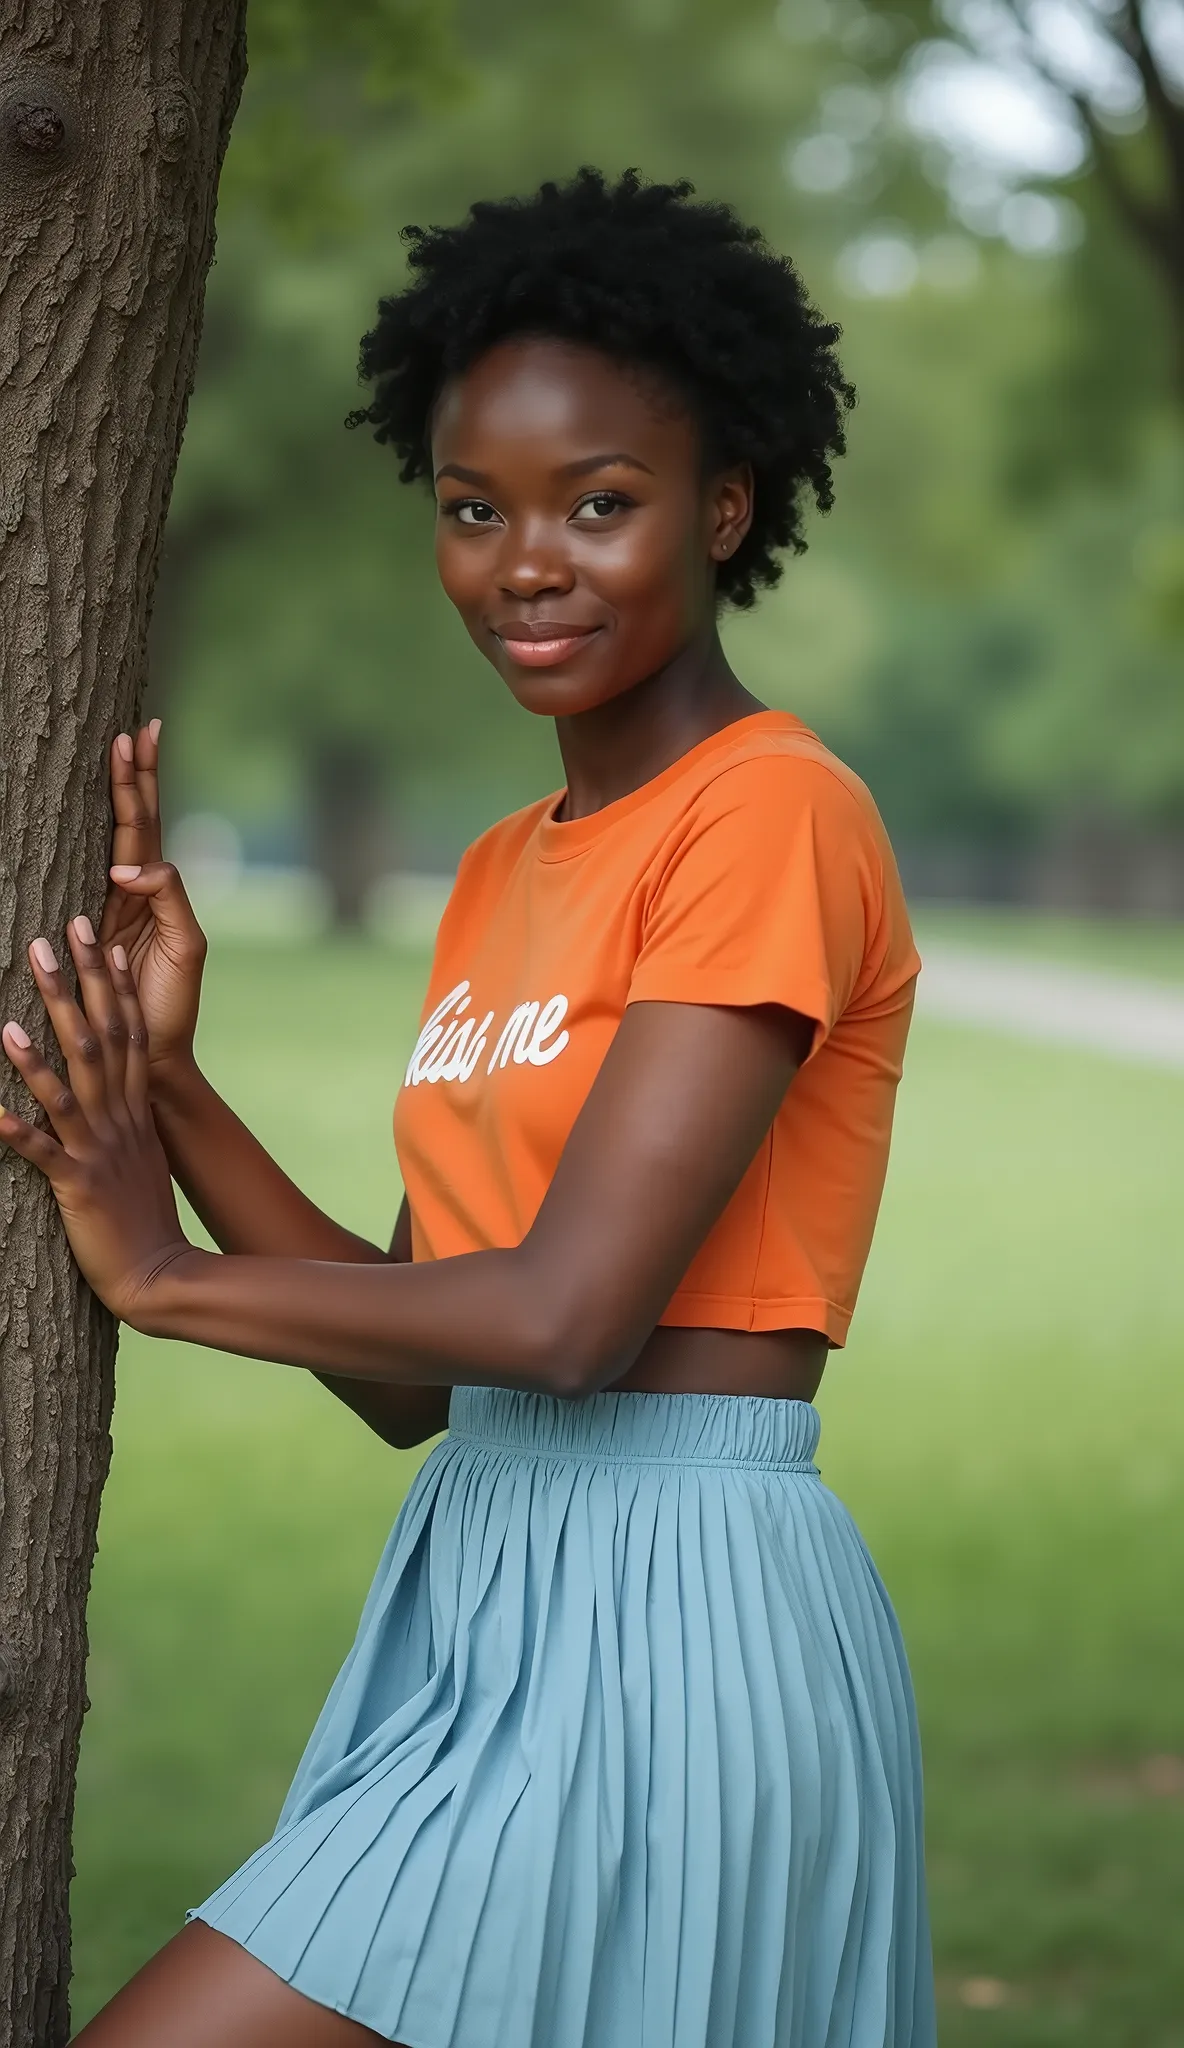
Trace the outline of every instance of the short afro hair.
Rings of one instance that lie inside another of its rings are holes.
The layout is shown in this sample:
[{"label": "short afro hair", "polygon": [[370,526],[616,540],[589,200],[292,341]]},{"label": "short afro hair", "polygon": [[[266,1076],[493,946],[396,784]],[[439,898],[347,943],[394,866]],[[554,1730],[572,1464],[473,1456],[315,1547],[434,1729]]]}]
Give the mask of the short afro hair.
[{"label": "short afro hair", "polygon": [[394,446],[405,482],[428,477],[431,412],[442,386],[498,343],[517,335],[542,335],[583,344],[658,374],[697,420],[709,464],[751,463],[755,479],[754,522],[737,552],[718,566],[719,599],[745,609],[781,576],[780,551],[804,551],[803,519],[808,495],[824,513],[833,502],[831,458],[845,451],[844,419],[856,396],[834,353],[841,330],[817,313],[795,268],[725,204],[693,202],[691,183],[649,184],[633,169],[614,182],[586,167],[565,183],[546,182],[532,198],[477,203],[457,227],[405,228],[411,278],[405,289],[379,302],[377,323],[361,344],[359,375],[376,386],[371,404],[349,415],[349,426],[372,425],[377,440]]}]

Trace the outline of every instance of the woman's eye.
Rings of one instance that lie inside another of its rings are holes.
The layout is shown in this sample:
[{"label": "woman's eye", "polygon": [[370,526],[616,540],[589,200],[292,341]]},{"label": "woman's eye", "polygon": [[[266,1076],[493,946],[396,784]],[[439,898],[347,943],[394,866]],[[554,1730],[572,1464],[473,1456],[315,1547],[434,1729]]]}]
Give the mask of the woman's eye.
[{"label": "woman's eye", "polygon": [[499,517],[494,507],[485,501],[473,500],[463,500],[446,505],[442,508],[446,515],[456,519],[458,523],[469,525],[484,526],[496,523]]},{"label": "woman's eye", "polygon": [[606,518],[628,506],[633,502],[622,493],[610,491],[602,491],[590,495],[576,509],[575,518],[592,522]]}]

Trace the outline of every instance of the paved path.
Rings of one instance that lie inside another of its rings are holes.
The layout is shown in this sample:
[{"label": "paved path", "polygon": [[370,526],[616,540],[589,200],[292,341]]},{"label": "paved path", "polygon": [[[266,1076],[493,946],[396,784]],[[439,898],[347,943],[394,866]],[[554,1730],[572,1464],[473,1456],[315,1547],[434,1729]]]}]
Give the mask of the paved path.
[{"label": "paved path", "polygon": [[992,1029],[1027,1039],[1086,1049],[1128,1061],[1184,1071],[1184,990],[1144,978],[1006,954],[963,949],[936,941],[921,946],[925,964],[918,988],[918,1016]]}]

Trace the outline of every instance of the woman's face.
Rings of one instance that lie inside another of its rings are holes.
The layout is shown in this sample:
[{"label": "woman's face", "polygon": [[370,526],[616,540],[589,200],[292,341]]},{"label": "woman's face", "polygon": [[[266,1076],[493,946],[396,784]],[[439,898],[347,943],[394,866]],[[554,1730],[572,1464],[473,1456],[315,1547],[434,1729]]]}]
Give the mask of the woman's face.
[{"label": "woman's face", "polygon": [[433,419],[432,454],[438,510],[436,550],[441,583],[475,641],[524,707],[538,714],[565,717],[593,709],[659,671],[714,617],[715,565],[738,546],[751,520],[751,477],[745,467],[705,479],[696,425],[643,373],[632,374],[595,349],[550,339],[516,338],[490,350],[442,392]]}]

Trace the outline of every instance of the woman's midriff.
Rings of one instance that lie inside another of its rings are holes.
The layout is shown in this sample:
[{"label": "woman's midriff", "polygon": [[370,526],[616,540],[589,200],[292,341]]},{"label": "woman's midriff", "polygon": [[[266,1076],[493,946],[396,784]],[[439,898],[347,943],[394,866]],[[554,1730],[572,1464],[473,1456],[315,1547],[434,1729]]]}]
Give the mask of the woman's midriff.
[{"label": "woman's midriff", "polygon": [[811,1401],[820,1383],[829,1348],[827,1336],[809,1329],[762,1333],[716,1329],[658,1326],[627,1373],[612,1385],[611,1391],[640,1391],[743,1394]]}]

